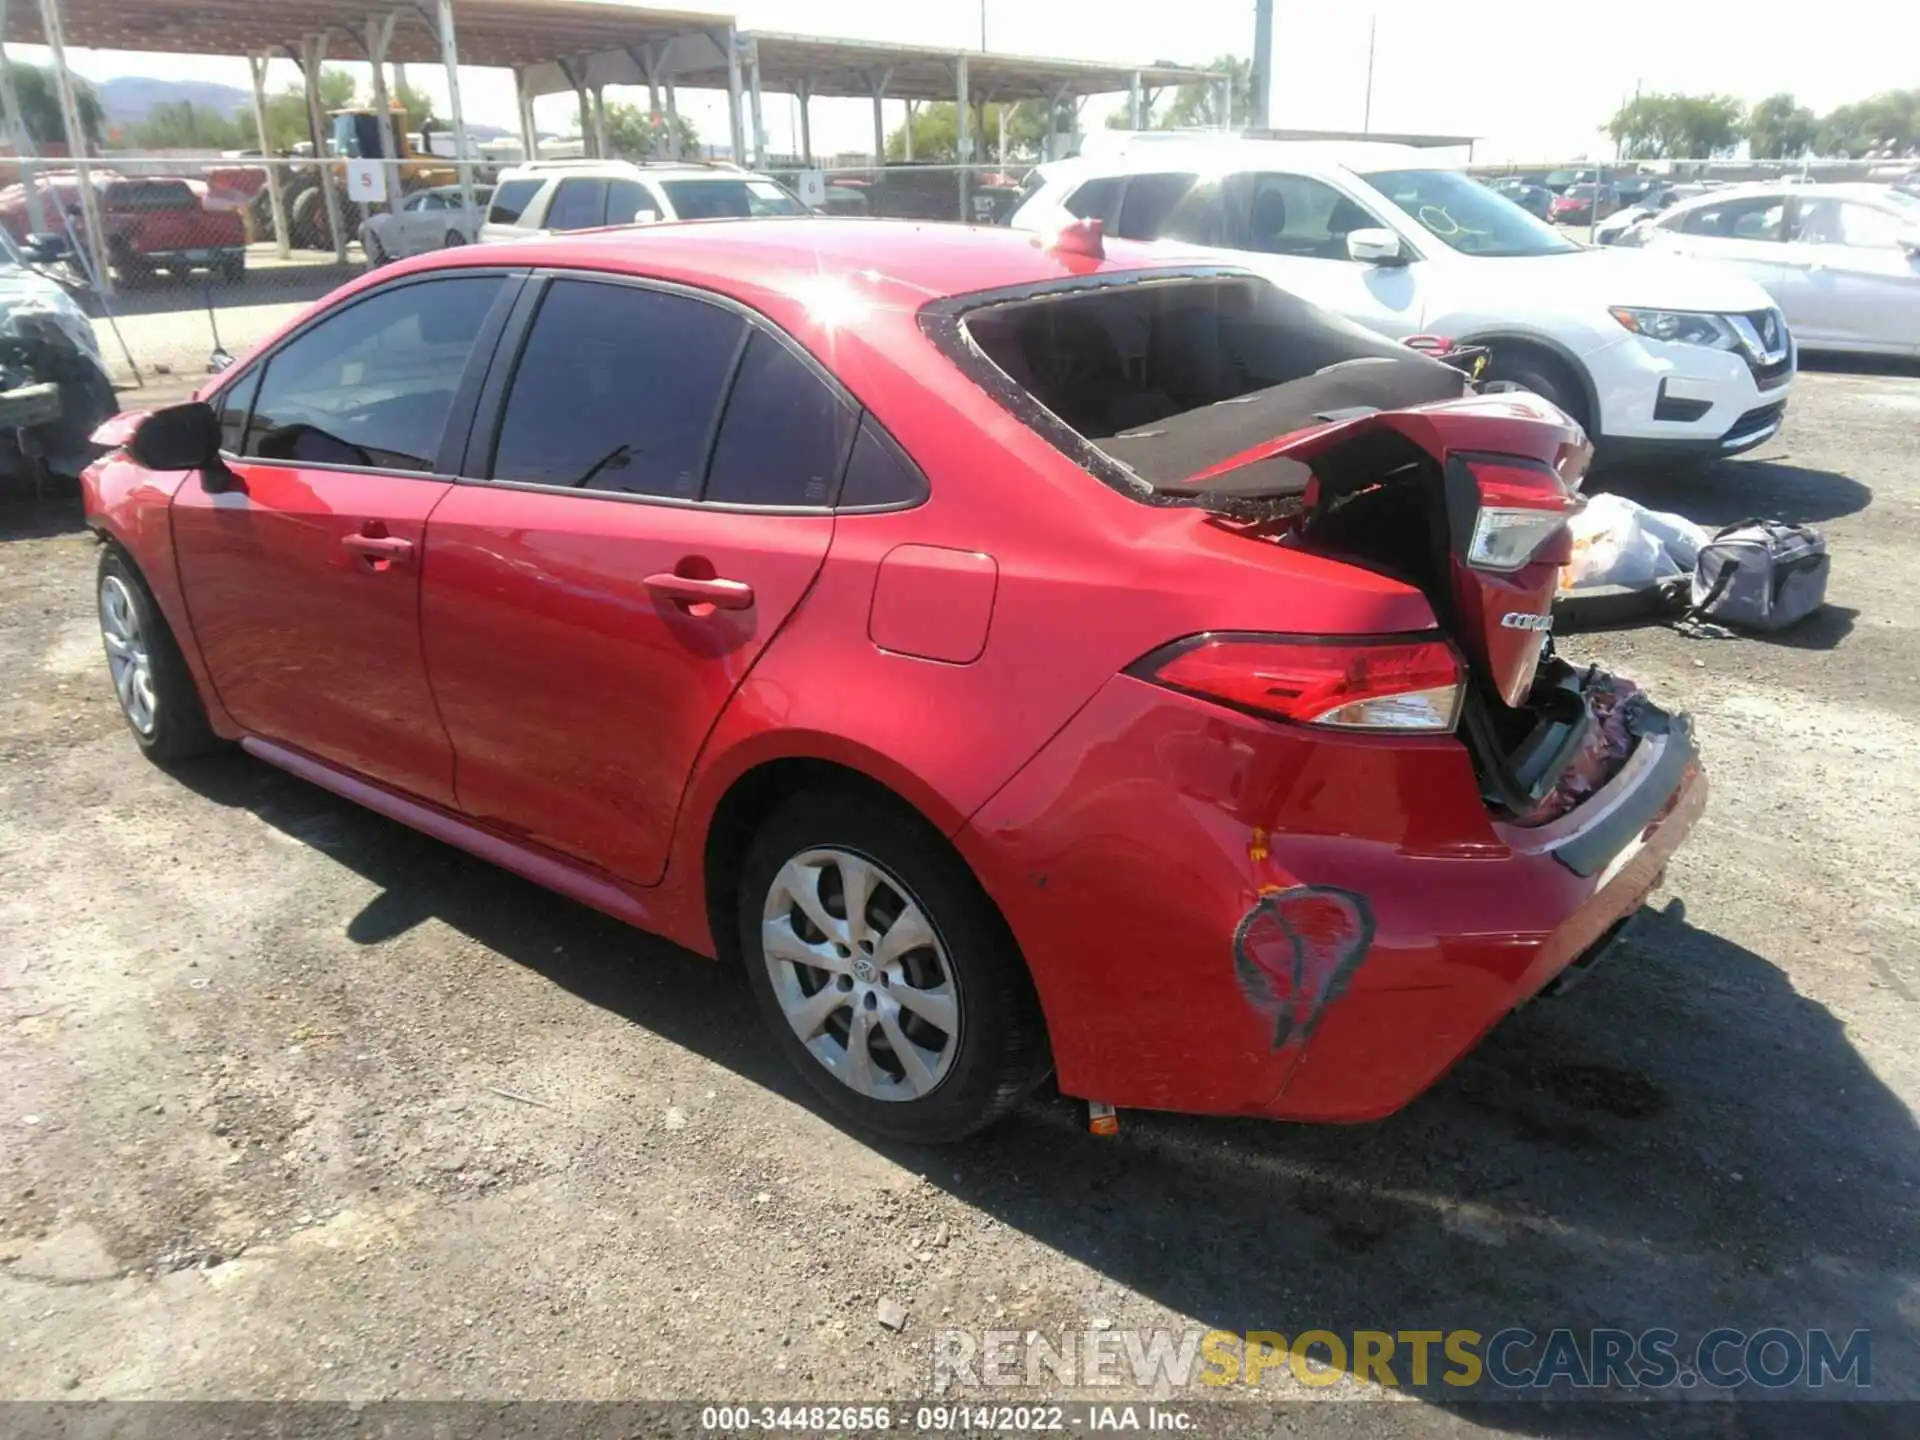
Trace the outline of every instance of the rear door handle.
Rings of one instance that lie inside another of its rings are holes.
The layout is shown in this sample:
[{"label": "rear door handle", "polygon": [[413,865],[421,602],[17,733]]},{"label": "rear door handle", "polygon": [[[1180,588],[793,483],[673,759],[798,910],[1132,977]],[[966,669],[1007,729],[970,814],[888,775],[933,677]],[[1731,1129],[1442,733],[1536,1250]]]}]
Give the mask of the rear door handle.
[{"label": "rear door handle", "polygon": [[664,571],[647,577],[643,583],[653,592],[689,604],[709,604],[718,609],[739,610],[750,608],[754,602],[753,588],[743,582],[721,578],[695,578]]},{"label": "rear door handle", "polygon": [[405,564],[411,559],[414,549],[413,541],[401,537],[349,534],[342,537],[343,548],[372,562],[384,562],[394,565]]}]

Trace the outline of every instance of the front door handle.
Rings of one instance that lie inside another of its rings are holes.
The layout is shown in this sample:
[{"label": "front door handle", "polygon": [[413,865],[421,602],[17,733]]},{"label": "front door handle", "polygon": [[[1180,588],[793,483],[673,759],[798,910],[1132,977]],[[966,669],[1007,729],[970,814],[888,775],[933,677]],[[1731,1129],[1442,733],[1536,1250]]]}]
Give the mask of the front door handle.
[{"label": "front door handle", "polygon": [[755,603],[752,587],[743,582],[721,578],[698,578],[667,572],[647,576],[644,583],[649,590],[683,603],[711,605],[717,609],[740,610],[749,608]]},{"label": "front door handle", "polygon": [[414,549],[413,541],[404,538],[382,535],[356,534],[344,535],[341,541],[343,548],[362,557],[378,568],[410,562]]}]

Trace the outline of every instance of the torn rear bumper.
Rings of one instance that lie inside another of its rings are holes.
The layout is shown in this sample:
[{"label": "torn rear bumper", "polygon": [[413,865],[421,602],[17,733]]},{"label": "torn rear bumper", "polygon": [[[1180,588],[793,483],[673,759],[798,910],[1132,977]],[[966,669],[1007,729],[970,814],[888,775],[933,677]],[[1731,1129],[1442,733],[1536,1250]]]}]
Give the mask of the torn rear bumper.
[{"label": "torn rear bumper", "polygon": [[954,838],[1011,925],[1040,992],[1062,1091],[1131,1107],[1339,1122],[1379,1118],[1414,1100],[1510,1011],[1539,992],[1642,905],[1706,803],[1707,784],[1685,724],[1645,737],[1617,773],[1574,812],[1530,831],[1490,820],[1465,745],[1452,736],[1382,740],[1274,724],[1118,676]]}]

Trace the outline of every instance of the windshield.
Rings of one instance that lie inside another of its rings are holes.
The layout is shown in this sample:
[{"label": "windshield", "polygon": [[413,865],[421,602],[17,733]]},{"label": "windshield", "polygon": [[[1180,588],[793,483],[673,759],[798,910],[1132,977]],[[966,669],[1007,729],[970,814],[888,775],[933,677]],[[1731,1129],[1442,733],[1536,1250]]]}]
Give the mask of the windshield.
[{"label": "windshield", "polygon": [[679,219],[736,218],[806,214],[806,208],[787,190],[771,180],[692,179],[664,181],[662,185]]},{"label": "windshield", "polygon": [[1442,170],[1400,170],[1368,173],[1363,178],[1439,240],[1463,254],[1485,257],[1505,257],[1572,253],[1580,247],[1503,196],[1498,195],[1459,172]]}]

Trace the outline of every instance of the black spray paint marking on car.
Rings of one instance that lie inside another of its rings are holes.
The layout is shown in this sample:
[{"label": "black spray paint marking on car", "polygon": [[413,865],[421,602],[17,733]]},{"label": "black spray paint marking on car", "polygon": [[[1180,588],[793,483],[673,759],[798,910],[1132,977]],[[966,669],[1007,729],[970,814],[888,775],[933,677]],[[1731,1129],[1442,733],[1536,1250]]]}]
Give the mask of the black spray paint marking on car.
[{"label": "black spray paint marking on car", "polygon": [[1336,887],[1298,886],[1264,895],[1237,927],[1232,948],[1239,985],[1251,1005],[1274,1018],[1274,1050],[1304,1048],[1328,1005],[1342,994],[1369,950],[1376,926],[1366,896]]}]

